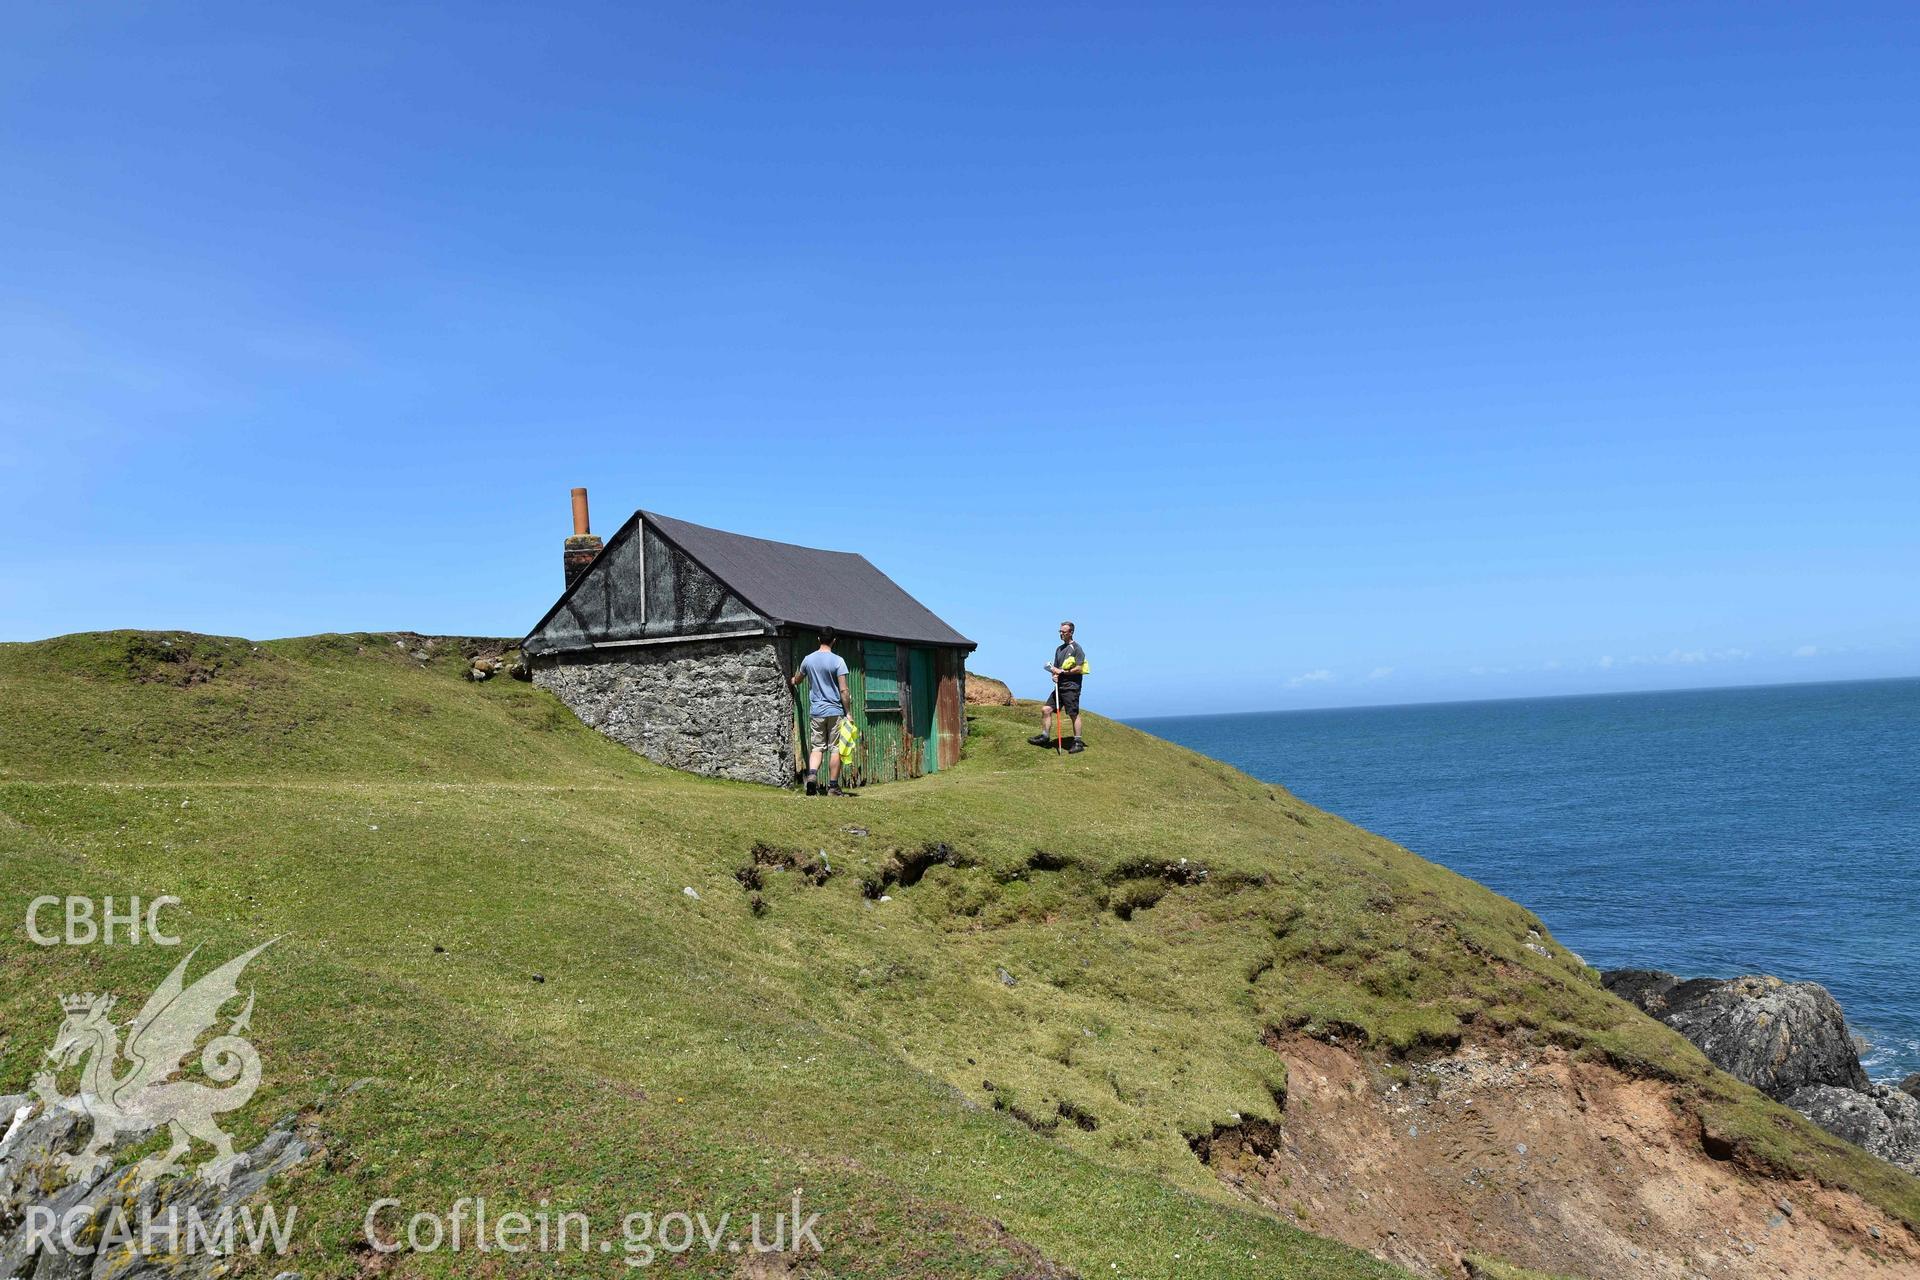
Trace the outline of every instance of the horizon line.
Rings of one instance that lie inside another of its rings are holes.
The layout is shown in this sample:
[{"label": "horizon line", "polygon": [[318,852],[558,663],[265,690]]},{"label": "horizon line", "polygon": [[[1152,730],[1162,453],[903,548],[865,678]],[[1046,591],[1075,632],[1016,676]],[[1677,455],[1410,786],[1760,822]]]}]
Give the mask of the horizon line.
[{"label": "horizon line", "polygon": [[1389,703],[1364,703],[1309,707],[1281,707],[1235,711],[1164,713],[1142,716],[1110,717],[1128,725],[1158,720],[1249,717],[1253,716],[1307,714],[1340,711],[1379,710],[1594,698],[1649,696],[1664,694],[1698,693],[1896,682],[1920,680],[1920,673],[1900,675],[1726,684],[1664,688],[1511,695],[1475,698],[1446,698]]}]

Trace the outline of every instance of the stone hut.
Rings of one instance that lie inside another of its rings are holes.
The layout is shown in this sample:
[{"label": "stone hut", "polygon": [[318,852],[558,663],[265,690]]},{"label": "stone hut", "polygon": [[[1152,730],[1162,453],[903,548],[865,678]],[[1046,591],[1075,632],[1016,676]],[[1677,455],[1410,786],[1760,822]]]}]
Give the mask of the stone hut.
[{"label": "stone hut", "polygon": [[869,783],[921,776],[958,762],[965,733],[965,661],[975,646],[860,555],[805,547],[720,531],[644,510],[636,511],[604,545],[589,530],[585,490],[574,490],[574,535],[565,542],[566,590],[521,644],[535,683],[557,695],[588,725],[663,765],[730,779],[791,786],[804,768],[806,685],[793,691],[787,679],[827,626],[839,632],[838,652],[846,661],[861,745],[851,767],[854,780]]}]

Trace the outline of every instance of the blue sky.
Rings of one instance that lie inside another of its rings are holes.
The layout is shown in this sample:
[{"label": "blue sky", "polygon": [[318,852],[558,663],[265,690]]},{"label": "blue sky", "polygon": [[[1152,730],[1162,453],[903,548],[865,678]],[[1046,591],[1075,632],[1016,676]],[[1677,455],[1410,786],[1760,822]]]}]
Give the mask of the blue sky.
[{"label": "blue sky", "polygon": [[974,665],[1037,694],[1055,622],[1074,616],[1094,662],[1088,705],[1123,715],[1920,673],[1920,94],[1920,12],[1908,5],[1074,6],[244,6],[14,5],[0,21],[0,639],[129,625],[267,636],[359,628],[519,634],[557,594],[569,486],[589,485],[603,533],[637,505],[758,535],[863,551],[982,645]]}]

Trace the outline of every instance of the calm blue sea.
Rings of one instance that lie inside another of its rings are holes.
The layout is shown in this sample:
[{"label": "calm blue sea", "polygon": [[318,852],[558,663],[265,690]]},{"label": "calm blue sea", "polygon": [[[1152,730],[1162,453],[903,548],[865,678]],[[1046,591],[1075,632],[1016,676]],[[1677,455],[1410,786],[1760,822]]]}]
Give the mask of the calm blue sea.
[{"label": "calm blue sea", "polygon": [[1656,967],[1689,976],[1764,972],[1821,982],[1839,999],[1855,1032],[1870,1043],[1865,1066],[1876,1080],[1920,1070],[1920,679],[1142,720],[1139,727],[1240,767],[1525,904],[1590,965]]}]

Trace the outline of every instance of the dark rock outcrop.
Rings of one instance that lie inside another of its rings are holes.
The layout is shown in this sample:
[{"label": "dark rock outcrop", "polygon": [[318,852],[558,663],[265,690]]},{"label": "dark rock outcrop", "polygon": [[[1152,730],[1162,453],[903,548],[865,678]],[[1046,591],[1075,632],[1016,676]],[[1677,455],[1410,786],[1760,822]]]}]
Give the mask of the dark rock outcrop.
[{"label": "dark rock outcrop", "polygon": [[1920,1100],[1884,1083],[1860,1092],[1821,1084],[1801,1089],[1783,1101],[1824,1129],[1909,1172],[1920,1174]]},{"label": "dark rock outcrop", "polygon": [[1787,983],[1769,976],[1684,980],[1660,971],[1624,969],[1601,974],[1606,989],[1687,1036],[1717,1066],[1800,1112],[1819,1127],[1909,1172],[1920,1173],[1920,1072],[1897,1087],[1868,1082],[1841,1010],[1826,989],[1812,983]]},{"label": "dark rock outcrop", "polygon": [[1789,983],[1770,976],[1685,980],[1661,971],[1622,969],[1601,974],[1606,989],[1687,1036],[1718,1067],[1783,1102],[1797,1092],[1819,1086],[1862,1092],[1870,1087],[1839,1006],[1824,988],[1811,982]]},{"label": "dark rock outcrop", "polygon": [[[226,1273],[233,1261],[210,1248],[178,1249],[173,1242],[187,1239],[190,1222],[212,1227],[248,1208],[274,1177],[318,1154],[317,1140],[291,1115],[274,1126],[244,1158],[224,1187],[188,1176],[139,1183],[132,1162],[68,1181],[59,1159],[80,1149],[88,1124],[71,1110],[41,1107],[28,1097],[0,1097],[0,1277],[33,1276],[38,1280],[85,1280],[88,1276],[120,1280],[194,1280]],[[106,1241],[131,1234],[135,1245],[106,1248]],[[141,1134],[124,1134],[116,1153],[137,1144]],[[61,1223],[61,1229],[48,1230],[47,1222]]]}]

